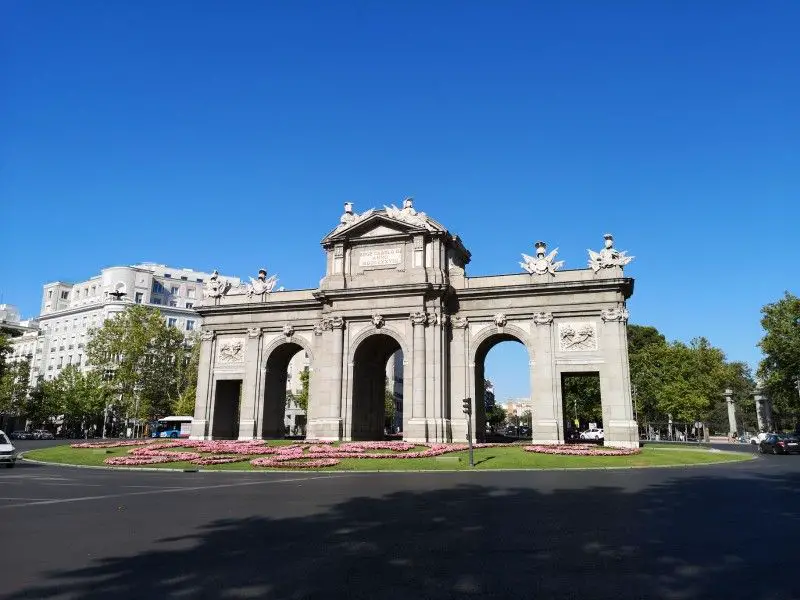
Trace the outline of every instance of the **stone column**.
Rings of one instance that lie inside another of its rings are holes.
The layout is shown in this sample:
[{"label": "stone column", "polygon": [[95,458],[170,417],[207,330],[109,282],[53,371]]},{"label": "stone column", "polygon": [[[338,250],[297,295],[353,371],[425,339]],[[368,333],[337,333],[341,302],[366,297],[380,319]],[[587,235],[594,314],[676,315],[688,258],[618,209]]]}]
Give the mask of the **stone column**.
[{"label": "stone column", "polygon": [[417,312],[410,315],[413,328],[412,371],[412,416],[408,424],[409,431],[404,432],[404,440],[424,442],[428,439],[426,416],[426,327],[428,320],[425,312]]},{"label": "stone column", "polygon": [[209,412],[213,407],[209,405],[212,390],[211,386],[213,370],[214,331],[201,331],[200,338],[200,352],[196,393],[196,400],[194,417],[192,422],[190,439],[197,440],[207,439],[209,435],[208,426],[210,419]]},{"label": "stone column", "polygon": [[626,325],[628,318],[628,311],[623,305],[601,310],[601,321],[600,350],[604,356],[605,363],[600,372],[601,398],[604,421],[605,444],[612,447],[639,448],[638,425],[634,418],[630,378]]},{"label": "stone column", "polygon": [[334,420],[341,421],[343,374],[345,368],[343,356],[344,319],[340,317],[333,317],[330,322],[333,338],[332,359],[334,368],[332,380],[332,399],[330,406],[329,418]]},{"label": "stone column", "polygon": [[733,399],[733,392],[731,388],[727,388],[724,393],[725,400],[726,400],[729,425],[729,436],[733,436],[737,431],[736,421],[735,406]]},{"label": "stone column", "polygon": [[537,312],[533,316],[532,348],[528,348],[529,356],[532,424],[532,442],[543,444],[556,444],[563,443],[564,437],[559,400],[560,381],[558,381],[555,366],[555,352],[553,332],[554,322],[552,312]]},{"label": "stone column", "polygon": [[242,386],[239,428],[239,440],[251,440],[256,438],[256,417],[257,397],[259,386],[260,343],[262,331],[260,327],[255,327],[247,329],[245,377]]},{"label": "stone column", "polygon": [[771,408],[769,400],[764,393],[762,388],[759,385],[754,392],[754,397],[759,431],[772,431],[772,421]]}]

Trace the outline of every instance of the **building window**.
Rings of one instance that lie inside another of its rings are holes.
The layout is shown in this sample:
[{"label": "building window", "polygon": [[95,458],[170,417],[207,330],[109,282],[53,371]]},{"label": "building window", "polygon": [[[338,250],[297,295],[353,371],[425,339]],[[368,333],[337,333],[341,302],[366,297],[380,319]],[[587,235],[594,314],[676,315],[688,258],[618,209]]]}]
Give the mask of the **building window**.
[{"label": "building window", "polygon": [[159,281],[153,280],[152,287],[152,292],[160,294],[165,292],[165,290],[163,286]]},{"label": "building window", "polygon": [[184,281],[188,280],[188,277],[186,276],[181,276],[180,279]]},{"label": "building window", "polygon": [[191,287],[190,286],[187,290],[187,297],[194,300],[196,291],[195,288]]},{"label": "building window", "polygon": [[193,303],[191,302],[186,302],[185,308],[189,309],[193,308]]},{"label": "building window", "polygon": [[179,287],[177,286],[171,286],[170,293],[173,295],[178,295],[179,293]]},{"label": "building window", "polygon": [[194,320],[187,320],[186,323],[186,329],[187,331],[191,331],[194,330]]},{"label": "building window", "polygon": [[197,278],[196,281],[198,283],[203,283],[203,279],[201,278]]},{"label": "building window", "polygon": [[48,293],[48,299],[51,299],[52,298],[53,290],[49,290]]},{"label": "building window", "polygon": [[177,307],[177,301],[175,300],[170,300],[169,302],[169,306],[172,307]]},{"label": "building window", "polygon": [[177,323],[177,318],[171,317],[167,319],[167,325],[170,327],[175,327]]},{"label": "building window", "polygon": [[136,292],[135,295],[135,303],[140,304],[142,303],[143,299],[143,293],[141,292]]},{"label": "building window", "polygon": [[65,300],[69,298],[69,292],[67,291],[62,291],[61,294],[61,299],[63,299]]},{"label": "building window", "polygon": [[165,273],[164,276],[166,278],[171,278],[171,274],[169,273]]},{"label": "building window", "polygon": [[151,303],[155,305],[161,305],[161,300],[157,298],[151,298]]},{"label": "building window", "polygon": [[72,355],[68,355],[67,362],[68,366],[70,364],[72,364]]}]

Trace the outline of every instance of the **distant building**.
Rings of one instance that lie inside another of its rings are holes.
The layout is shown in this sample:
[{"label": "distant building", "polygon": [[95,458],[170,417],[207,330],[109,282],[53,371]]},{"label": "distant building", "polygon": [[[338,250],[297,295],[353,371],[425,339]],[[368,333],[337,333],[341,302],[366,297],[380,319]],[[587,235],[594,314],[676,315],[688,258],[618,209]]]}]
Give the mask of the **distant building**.
[{"label": "distant building", "polygon": [[[196,301],[202,298],[204,283],[212,274],[184,268],[175,268],[153,263],[144,263],[136,265],[105,268],[97,275],[78,283],[53,282],[44,285],[39,318],[28,322],[27,330],[11,340],[12,348],[10,360],[31,359],[31,385],[40,377],[48,380],[53,379],[66,365],[75,365],[82,370],[86,369],[85,347],[91,329],[101,327],[104,321],[123,311],[132,304],[140,304],[160,309],[167,325],[180,329],[187,336],[200,327],[200,319],[193,307]],[[240,283],[238,278],[225,276],[234,286]],[[15,315],[20,324],[19,315],[18,310]]]},{"label": "distant building", "polygon": [[503,405],[506,411],[508,417],[520,417],[527,411],[532,411],[532,401],[528,398],[507,399]]}]

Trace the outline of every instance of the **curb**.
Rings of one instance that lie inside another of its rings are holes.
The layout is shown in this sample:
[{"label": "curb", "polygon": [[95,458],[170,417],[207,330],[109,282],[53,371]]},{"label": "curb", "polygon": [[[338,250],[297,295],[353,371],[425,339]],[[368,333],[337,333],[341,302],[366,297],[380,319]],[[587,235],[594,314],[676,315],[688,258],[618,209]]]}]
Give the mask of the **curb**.
[{"label": "curb", "polygon": [[[93,465],[77,465],[65,463],[48,462],[25,458],[24,452],[19,454],[18,458],[26,462],[46,466],[109,471],[158,472],[177,473],[199,473],[206,474],[213,473],[246,475],[254,473],[266,474],[283,473],[297,474],[306,473],[317,473],[334,475],[339,474],[397,474],[442,473],[492,473],[515,472],[570,472],[593,471],[635,470],[656,469],[677,469],[737,464],[759,459],[758,455],[754,454],[745,459],[734,461],[716,461],[712,462],[678,465],[620,466],[598,467],[558,467],[548,468],[542,467],[498,469],[463,469],[459,470],[449,469],[389,470],[320,470],[304,469],[300,470],[284,469],[257,470],[211,469],[180,469],[165,467],[158,468],[148,467],[107,466]],[[733,454],[738,456],[744,454],[717,450],[714,452]]]}]

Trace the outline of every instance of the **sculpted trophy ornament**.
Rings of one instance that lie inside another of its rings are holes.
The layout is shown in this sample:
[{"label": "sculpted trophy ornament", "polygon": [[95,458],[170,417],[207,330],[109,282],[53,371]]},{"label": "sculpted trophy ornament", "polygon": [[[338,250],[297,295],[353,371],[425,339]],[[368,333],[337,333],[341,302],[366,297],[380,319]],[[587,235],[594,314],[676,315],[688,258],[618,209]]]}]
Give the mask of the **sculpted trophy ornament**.
[{"label": "sculpted trophy ornament", "polygon": [[539,325],[545,325],[553,323],[553,317],[552,313],[548,312],[537,312],[533,314],[533,318],[534,324]]},{"label": "sculpted trophy ornament", "polygon": [[626,308],[623,305],[622,307],[618,307],[603,309],[601,312],[601,317],[604,322],[628,322],[629,314]]},{"label": "sculpted trophy ornament", "polygon": [[497,327],[504,327],[507,323],[507,318],[505,314],[503,313],[499,313],[494,316],[494,322]]},{"label": "sculpted trophy ornament", "polygon": [[588,249],[589,257],[588,265],[596,274],[600,269],[618,267],[623,268],[632,261],[635,257],[627,255],[627,251],[619,251],[614,248],[614,242],[613,235],[609,234],[604,234],[604,247],[599,253]]},{"label": "sculpted trophy ornament", "polygon": [[256,279],[250,278],[250,284],[248,290],[248,296],[258,295],[264,298],[264,296],[272,292],[277,282],[278,277],[275,275],[268,277],[267,270],[262,268],[258,272],[258,276]]},{"label": "sculpted trophy ornament", "polygon": [[416,211],[413,206],[413,199],[409,197],[404,200],[402,209],[398,208],[393,204],[390,206],[384,206],[387,216],[394,219],[432,231],[437,229],[430,221],[425,213]]},{"label": "sculpted trophy ornament", "polygon": [[204,297],[214,299],[216,305],[218,304],[221,297],[225,295],[230,290],[231,284],[226,280],[219,279],[219,274],[217,270],[214,270],[211,276],[204,286]]},{"label": "sculpted trophy ornament", "polygon": [[244,355],[244,343],[240,340],[236,339],[222,343],[219,349],[219,360],[223,363],[235,363],[242,362]]},{"label": "sculpted trophy ornament", "polygon": [[342,231],[361,221],[372,214],[375,210],[371,209],[360,215],[353,211],[353,202],[344,202],[344,213],[341,215],[339,224],[337,226],[335,231]]},{"label": "sculpted trophy ornament", "polygon": [[373,314],[371,318],[371,321],[374,327],[379,329],[383,327],[385,323],[384,318],[382,315],[378,314]]},{"label": "sculpted trophy ornament", "polygon": [[559,326],[559,336],[560,350],[565,351],[574,351],[597,350],[597,342],[596,331],[593,323],[564,323]]},{"label": "sculpted trophy ornament", "polygon": [[556,261],[554,260],[558,252],[557,248],[546,254],[547,245],[543,240],[535,242],[536,256],[534,257],[521,253],[524,261],[519,263],[522,268],[532,275],[544,275],[549,274],[555,277],[555,272],[564,265],[564,261]]}]

